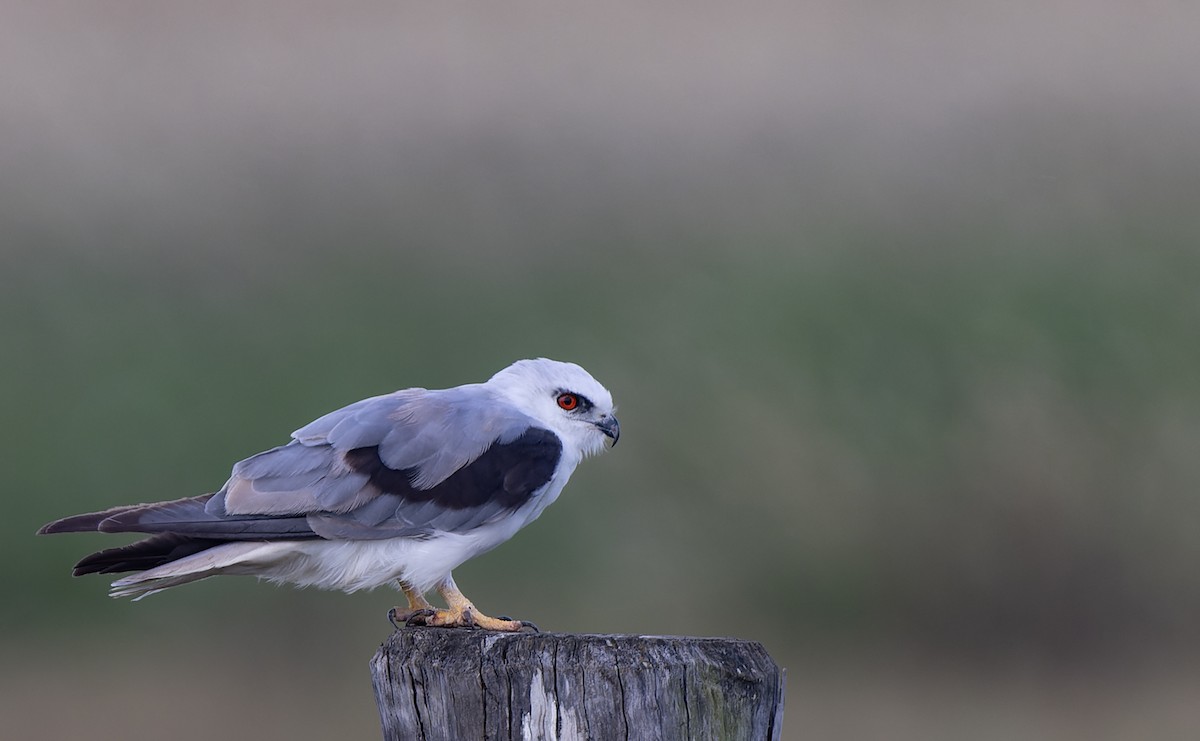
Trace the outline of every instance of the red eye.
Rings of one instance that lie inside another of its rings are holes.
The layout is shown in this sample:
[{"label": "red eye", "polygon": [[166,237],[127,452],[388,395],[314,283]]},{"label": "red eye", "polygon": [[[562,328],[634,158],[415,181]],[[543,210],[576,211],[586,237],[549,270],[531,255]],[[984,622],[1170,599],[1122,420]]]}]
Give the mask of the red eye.
[{"label": "red eye", "polygon": [[567,393],[563,393],[557,397],[557,402],[560,407],[561,408],[568,411],[573,410],[579,405],[579,399],[575,394]]}]

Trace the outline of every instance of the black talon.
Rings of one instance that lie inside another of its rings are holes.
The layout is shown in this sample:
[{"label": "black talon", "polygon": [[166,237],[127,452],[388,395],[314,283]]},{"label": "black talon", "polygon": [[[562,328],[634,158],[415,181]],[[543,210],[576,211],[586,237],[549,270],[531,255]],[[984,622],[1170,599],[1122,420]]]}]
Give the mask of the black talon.
[{"label": "black talon", "polygon": [[534,632],[539,633],[541,632],[537,625],[530,621],[518,620],[506,615],[501,615],[496,617],[497,619],[520,623],[521,629],[527,628],[531,628]]},{"label": "black talon", "polygon": [[[412,611],[398,611],[395,606],[388,611],[387,616],[390,623],[398,630],[404,627],[411,627],[417,625],[423,625],[423,622],[413,622],[436,613],[431,609],[424,609]],[[399,621],[403,616],[403,625]]]},{"label": "black talon", "polygon": [[435,615],[437,611],[427,608],[416,610],[405,620],[405,627],[420,626],[425,625],[423,618],[429,617]]},{"label": "black talon", "polygon": [[530,621],[518,620],[506,615],[499,615],[496,619],[519,623],[522,629],[527,628],[531,628],[534,632],[539,633],[541,632],[537,625]]}]

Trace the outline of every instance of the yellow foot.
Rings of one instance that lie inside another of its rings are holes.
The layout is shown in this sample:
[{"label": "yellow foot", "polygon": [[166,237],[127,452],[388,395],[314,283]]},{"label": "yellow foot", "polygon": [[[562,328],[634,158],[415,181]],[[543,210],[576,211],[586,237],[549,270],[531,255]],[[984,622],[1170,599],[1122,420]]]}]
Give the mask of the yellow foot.
[{"label": "yellow foot", "polygon": [[398,628],[417,625],[435,627],[463,627],[505,632],[518,632],[524,629],[540,632],[536,625],[527,621],[513,620],[507,617],[494,618],[479,612],[457,587],[451,575],[447,575],[437,587],[447,605],[447,609],[434,609],[418,591],[401,582],[401,586],[409,602],[408,609],[394,608],[388,613],[389,620]]},{"label": "yellow foot", "polygon": [[398,584],[407,599],[408,608],[394,607],[389,610],[387,616],[390,622],[397,628],[410,624],[418,616],[432,615],[435,611],[432,606],[425,598],[422,593],[403,581],[399,581]]},{"label": "yellow foot", "polygon": [[449,627],[463,627],[505,632],[519,632],[525,628],[539,633],[537,626],[530,622],[510,619],[505,617],[494,618],[477,611],[473,606],[467,606],[460,609],[436,609],[428,608],[412,610],[403,610],[395,607],[389,613],[389,620],[398,628],[408,626]]}]

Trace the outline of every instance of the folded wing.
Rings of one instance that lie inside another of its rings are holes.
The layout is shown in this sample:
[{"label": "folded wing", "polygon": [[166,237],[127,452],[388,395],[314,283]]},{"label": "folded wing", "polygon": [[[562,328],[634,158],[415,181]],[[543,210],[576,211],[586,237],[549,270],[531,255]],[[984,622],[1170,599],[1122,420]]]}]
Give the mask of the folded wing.
[{"label": "folded wing", "polygon": [[328,415],[295,432],[292,442],[239,462],[225,486],[217,493],[166,502],[128,506],[71,517],[48,524],[40,532],[98,531],[151,533],[153,538],[88,556],[76,568],[81,573],[135,570],[167,562],[225,542],[240,540],[348,539],[355,540],[427,535],[436,532],[465,532],[499,518],[525,504],[551,480],[561,457],[562,441],[512,407],[492,401],[478,385],[440,391],[409,390],[361,401]]}]

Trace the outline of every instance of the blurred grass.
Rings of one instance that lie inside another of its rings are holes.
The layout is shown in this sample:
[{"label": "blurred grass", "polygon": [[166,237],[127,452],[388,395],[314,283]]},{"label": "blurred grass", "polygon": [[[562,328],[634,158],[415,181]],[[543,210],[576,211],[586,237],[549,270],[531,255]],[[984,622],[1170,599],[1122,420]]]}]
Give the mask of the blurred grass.
[{"label": "blurred grass", "polygon": [[[695,249],[626,244],[627,260],[615,264],[601,251],[576,251],[565,261],[547,244],[515,269],[507,256],[440,266],[348,236],[365,247],[350,261],[288,250],[248,257],[255,279],[191,281],[168,252],[127,257],[46,253],[24,259],[5,299],[20,316],[3,385],[15,420],[5,447],[23,451],[11,481],[16,491],[45,491],[52,470],[54,497],[18,497],[6,561],[29,549],[24,535],[41,521],[71,511],[210,490],[220,485],[232,461],[281,441],[305,421],[355,398],[410,384],[433,386],[478,380],[516,357],[539,354],[578,359],[615,388],[636,443],[583,469],[577,516],[639,537],[598,538],[590,545],[619,560],[632,539],[644,543],[646,560],[667,559],[698,574],[686,588],[672,575],[673,600],[700,610],[717,582],[746,602],[768,600],[772,630],[785,633],[798,617],[830,628],[852,622],[876,630],[940,634],[957,625],[979,643],[995,638],[1001,616],[1012,639],[1059,645],[1066,633],[1160,631],[1147,614],[1171,615],[1198,596],[1187,575],[1195,510],[1185,492],[1196,470],[1161,446],[1161,436],[1195,432],[1197,346],[1188,340],[1197,319],[1189,266],[1171,249],[1142,250],[1135,262],[1117,246],[1089,245],[1086,262],[1073,247],[1048,244],[1016,261],[1001,252],[954,253],[953,244],[860,249],[832,244],[789,252],[751,243]],[[36,545],[56,554],[15,575],[23,589],[65,599],[61,560],[81,546],[64,537]],[[528,534],[530,551],[553,534],[549,525]],[[561,558],[552,579],[566,578],[579,564]],[[634,585],[636,602],[657,598],[650,585]],[[1165,502],[1172,516],[1142,506],[1148,497]],[[11,606],[4,615],[17,626],[29,619]],[[287,263],[286,280],[261,265]],[[1181,628],[1194,614],[1184,611],[1169,621]],[[1180,564],[1173,584],[1162,564]]]},{"label": "blurred grass", "polygon": [[[194,280],[170,252],[104,256],[46,252],[24,257],[4,295],[14,351],[0,379],[10,420],[2,446],[20,455],[8,472],[12,496],[0,552],[19,600],[6,601],[1,614],[8,635],[48,636],[65,629],[148,646],[170,644],[174,631],[202,630],[215,645],[248,641],[277,672],[292,646],[325,634],[340,684],[366,681],[354,671],[384,632],[389,595],[323,595],[220,579],[134,605],[105,600],[103,580],[70,581],[65,572],[74,558],[116,539],[98,536],[30,540],[38,524],[70,512],[202,492],[219,486],[233,461],[283,440],[288,431],[338,404],[407,384],[433,386],[478,380],[515,357],[540,354],[580,360],[615,390],[627,433],[620,448],[582,468],[568,495],[518,539],[461,570],[460,582],[480,604],[533,617],[558,630],[741,635],[761,639],[786,663],[796,664],[817,646],[884,643],[942,656],[1054,666],[1106,664],[1137,650],[1192,645],[1200,595],[1193,581],[1197,470],[1188,440],[1197,440],[1193,267],[1173,249],[1141,250],[1135,260],[1120,247],[1089,244],[1086,263],[1072,245],[1048,244],[1016,261],[998,250],[955,254],[949,244],[870,249],[833,243],[788,251],[775,244],[714,245],[702,250],[634,244],[619,263],[599,251],[575,251],[565,263],[553,245],[540,246],[518,269],[497,256],[443,266],[368,245],[347,262],[316,253],[270,251],[252,256],[241,280]],[[260,265],[288,262],[286,281]],[[801,668],[803,684],[822,683]]]}]

